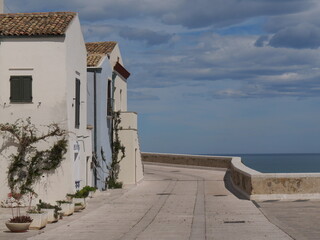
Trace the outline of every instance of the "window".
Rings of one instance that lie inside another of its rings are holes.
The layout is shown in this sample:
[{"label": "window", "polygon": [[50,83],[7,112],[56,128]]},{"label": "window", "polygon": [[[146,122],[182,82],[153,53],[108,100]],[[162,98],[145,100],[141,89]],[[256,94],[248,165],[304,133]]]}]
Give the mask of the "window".
[{"label": "window", "polygon": [[13,102],[17,102],[22,103],[26,102],[28,103],[32,102],[32,76],[11,76],[10,79],[10,101]]},{"label": "window", "polygon": [[111,88],[111,82],[112,84],[111,80],[108,80],[108,84],[107,97],[107,115],[110,116],[112,115],[112,102],[113,98],[112,100],[111,90],[112,86]]},{"label": "window", "polygon": [[75,128],[79,128],[80,124],[80,80],[78,79],[76,79],[75,86]]}]

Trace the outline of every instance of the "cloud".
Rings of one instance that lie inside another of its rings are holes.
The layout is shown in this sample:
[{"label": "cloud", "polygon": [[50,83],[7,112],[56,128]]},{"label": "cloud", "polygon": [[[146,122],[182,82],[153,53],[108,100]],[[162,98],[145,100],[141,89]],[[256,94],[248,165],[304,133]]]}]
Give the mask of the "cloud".
[{"label": "cloud", "polygon": [[201,28],[211,26],[229,26],[257,16],[273,16],[297,13],[304,11],[313,7],[315,1],[311,0],[284,0],[280,1],[260,0],[198,0],[195,4],[194,0],[164,0],[156,2],[152,0],[93,0],[89,1],[83,0],[71,0],[65,1],[59,0],[53,1],[33,0],[29,0],[28,3],[21,6],[21,1],[13,0],[8,5],[13,9],[19,9],[23,8],[24,11],[41,11],[49,9],[57,11],[73,11],[80,12],[81,19],[85,21],[103,21],[109,19],[116,19],[121,20],[143,18],[153,18],[160,19],[163,23],[171,25],[180,25],[189,28]]},{"label": "cloud", "polygon": [[142,92],[135,91],[129,90],[128,91],[128,97],[130,100],[137,101],[157,101],[161,99],[157,96],[150,94]]},{"label": "cloud", "polygon": [[265,35],[263,35],[259,37],[256,41],[254,45],[257,47],[261,47],[265,46],[268,42],[269,38],[269,36]]},{"label": "cloud", "polygon": [[[211,82],[215,85],[209,85],[215,90],[210,92],[207,87],[205,87],[195,95],[193,92],[185,92],[186,96],[210,98],[269,98],[285,96],[292,97],[309,97],[320,96],[320,85],[319,80],[320,76],[320,72],[317,68],[320,64],[319,52],[312,49],[275,48],[270,46],[266,46],[257,48],[254,44],[256,43],[257,36],[222,36],[215,34],[203,34],[203,36],[198,38],[191,44],[187,46],[183,46],[178,43],[180,47],[171,49],[160,53],[156,51],[148,51],[143,54],[141,59],[149,59],[145,64],[132,62],[132,69],[137,69],[139,65],[143,65],[144,69],[143,73],[137,72],[131,86],[136,90],[141,86],[152,88],[167,88],[171,86],[205,86],[207,82]],[[217,90],[217,84],[221,85]]]},{"label": "cloud", "polygon": [[119,32],[119,35],[124,38],[130,40],[134,40],[146,42],[148,46],[149,44],[150,46],[154,45],[157,45],[167,43],[169,42],[173,35],[162,32],[157,32],[146,29],[140,29],[127,27],[123,27]]},{"label": "cloud", "polygon": [[270,40],[269,45],[275,47],[284,47],[302,49],[306,48],[315,49],[319,47],[320,45],[320,27],[315,26],[310,24],[303,23],[293,27],[289,27],[281,30],[274,35],[273,36]]}]

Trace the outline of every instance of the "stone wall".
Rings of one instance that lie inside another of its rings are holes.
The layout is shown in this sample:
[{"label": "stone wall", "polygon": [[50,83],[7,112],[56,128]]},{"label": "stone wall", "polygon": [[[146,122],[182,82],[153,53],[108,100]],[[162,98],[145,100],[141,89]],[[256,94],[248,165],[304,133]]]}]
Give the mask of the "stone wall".
[{"label": "stone wall", "polygon": [[142,153],[142,160],[145,162],[152,162],[170,164],[190,165],[206,167],[227,168],[231,168],[231,157],[210,156],[194,155],[171,154],[153,153]]},{"label": "stone wall", "polygon": [[228,168],[231,173],[231,179],[234,187],[249,199],[261,200],[272,199],[320,199],[320,173],[276,173],[262,173],[249,168],[242,163],[239,157],[204,156],[191,155],[171,154],[146,153],[142,153],[142,158],[144,162],[163,163],[168,164],[189,165],[207,167]]}]

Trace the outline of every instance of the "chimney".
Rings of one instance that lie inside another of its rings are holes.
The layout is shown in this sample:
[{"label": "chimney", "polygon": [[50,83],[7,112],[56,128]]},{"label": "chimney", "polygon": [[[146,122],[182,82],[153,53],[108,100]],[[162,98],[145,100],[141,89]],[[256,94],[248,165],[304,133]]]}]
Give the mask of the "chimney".
[{"label": "chimney", "polygon": [[4,0],[0,0],[0,14],[3,13],[4,13]]}]

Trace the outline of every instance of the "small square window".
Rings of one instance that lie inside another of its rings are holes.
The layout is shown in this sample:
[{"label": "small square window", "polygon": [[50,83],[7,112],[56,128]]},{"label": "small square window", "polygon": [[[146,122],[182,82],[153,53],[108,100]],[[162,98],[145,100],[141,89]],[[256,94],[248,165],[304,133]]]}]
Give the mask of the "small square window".
[{"label": "small square window", "polygon": [[32,102],[32,76],[11,76],[10,79],[10,101],[13,102],[21,103],[28,102],[28,103]]}]

